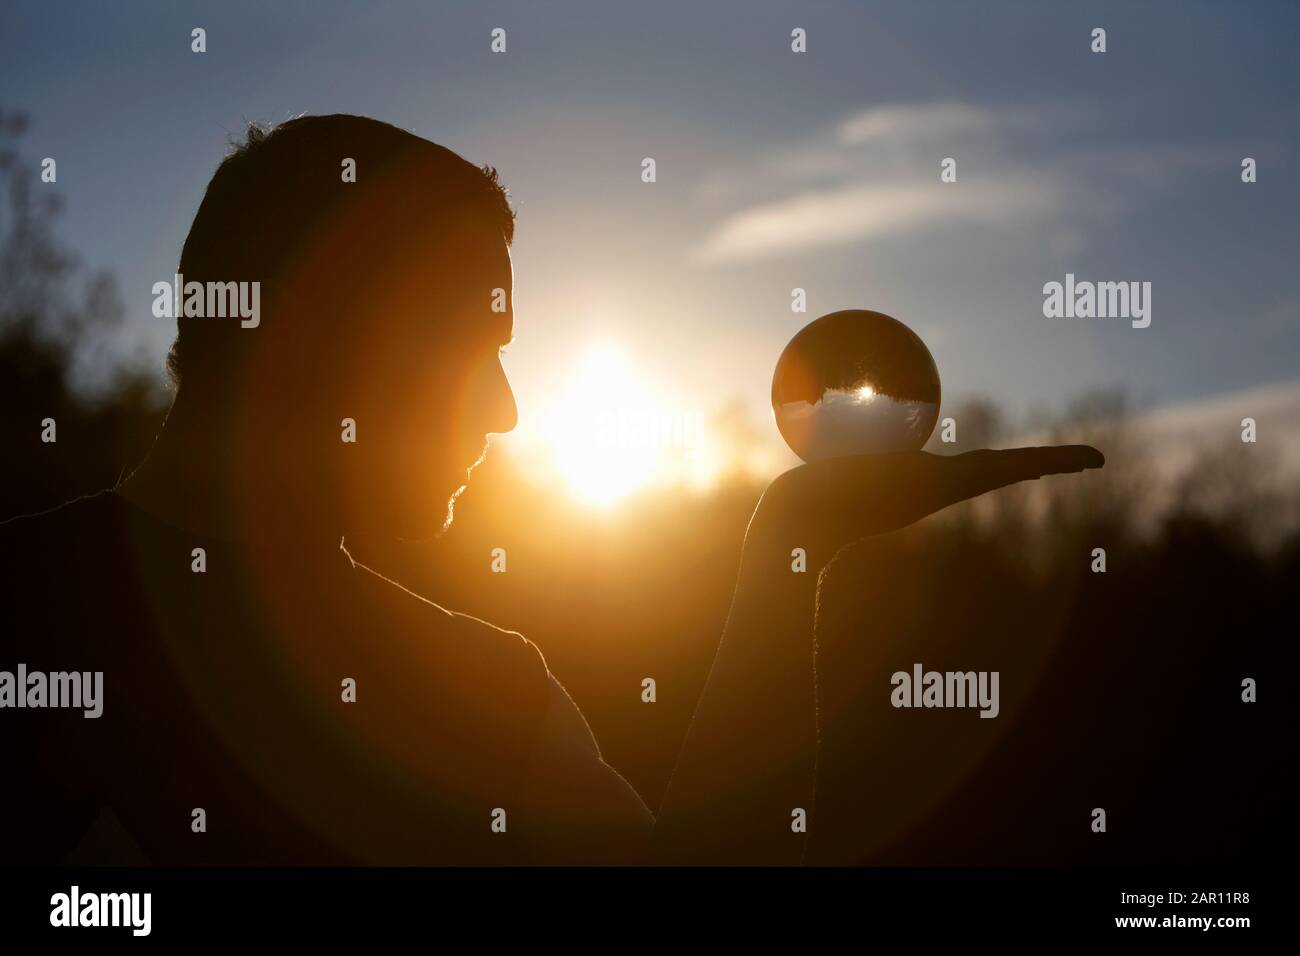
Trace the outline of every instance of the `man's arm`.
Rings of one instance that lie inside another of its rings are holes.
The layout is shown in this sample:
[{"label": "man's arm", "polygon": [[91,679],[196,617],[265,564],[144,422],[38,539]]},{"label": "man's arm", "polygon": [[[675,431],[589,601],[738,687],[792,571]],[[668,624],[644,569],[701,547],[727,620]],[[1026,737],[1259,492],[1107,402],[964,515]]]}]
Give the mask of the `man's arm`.
[{"label": "man's arm", "polygon": [[[1102,466],[1104,457],[1085,445],[934,456],[919,452],[831,459],[795,468],[776,479],[763,496],[748,528],[736,591],[721,642],[654,830],[654,858],[670,863],[799,863],[807,836],[795,824],[803,817],[814,827],[814,787],[844,778],[819,766],[828,755],[818,753],[818,701],[842,701],[861,677],[826,665],[830,660],[852,660],[852,656],[822,656],[820,669],[814,667],[813,622],[819,573],[845,544],[897,530],[947,506],[1020,481]],[[858,794],[820,794],[841,804],[854,802]],[[796,570],[795,549],[803,549],[806,570]],[[852,721],[853,713],[835,713],[835,721]]]},{"label": "man's arm", "polygon": [[[0,712],[0,750],[8,772],[0,789],[0,865],[28,864],[47,865],[60,862],[74,849],[89,828],[99,804],[78,779],[81,768],[75,731],[85,729],[72,724],[71,712],[80,721],[80,711],[7,708]],[[1,669],[12,670],[15,661],[40,661],[38,654],[10,654]],[[1,644],[7,651],[13,644]]]},{"label": "man's arm", "polygon": [[798,815],[811,816],[816,752],[816,724],[812,630],[817,574],[815,567],[804,573],[794,571],[792,549],[812,545],[765,522],[757,512],[748,531],[733,602],[711,670],[658,816],[653,841],[653,858],[660,863],[740,864],[753,863],[797,864],[802,858],[805,836],[795,825]]},{"label": "man's arm", "polygon": [[[80,711],[51,708],[16,708],[17,695],[27,695],[27,687],[13,686],[14,699],[0,711],[0,753],[6,770],[0,786],[0,865],[26,864],[45,865],[61,862],[86,833],[101,803],[89,793],[83,763],[83,742],[97,721],[84,719]],[[0,667],[16,683],[17,664],[24,663],[32,671],[61,670],[64,660],[84,664],[84,654],[60,652],[58,631],[52,621],[51,607],[59,607],[45,585],[57,558],[50,558],[41,544],[66,540],[50,529],[41,516],[25,516],[0,522],[0,550],[15,557],[15,563],[0,581],[0,603],[5,625],[0,631]],[[66,586],[66,579],[57,579],[59,586]]]},{"label": "man's arm", "polygon": [[527,815],[520,830],[538,847],[538,863],[799,863],[805,838],[790,828],[795,807],[810,812],[816,729],[814,710],[812,624],[816,574],[791,573],[789,551],[757,521],[749,530],[735,597],[717,655],[657,822],[636,792],[603,758],[585,719],[553,675],[544,723],[525,777]]},{"label": "man's arm", "polygon": [[[806,835],[797,824],[803,817],[813,827],[814,778],[819,774],[817,699],[839,700],[860,678],[825,666],[814,676],[813,622],[819,573],[844,544],[905,526],[951,504],[1025,479],[1100,466],[1104,460],[1094,448],[1070,446],[942,457],[919,453],[834,459],[794,469],[772,482],[748,527],[733,602],[709,676],[651,836],[649,814],[622,778],[601,759],[586,723],[563,691],[553,697],[531,776],[553,852],[573,862],[637,862],[724,864],[795,864],[803,859]],[[795,548],[805,552],[806,571],[795,570]],[[641,854],[649,834],[649,857]],[[853,795],[833,794],[841,803]]]},{"label": "man's arm", "polygon": [[586,720],[559,681],[550,674],[544,720],[524,775],[524,806],[519,830],[535,849],[535,862],[551,864],[623,864],[645,862],[654,817],[637,792],[603,757]]}]

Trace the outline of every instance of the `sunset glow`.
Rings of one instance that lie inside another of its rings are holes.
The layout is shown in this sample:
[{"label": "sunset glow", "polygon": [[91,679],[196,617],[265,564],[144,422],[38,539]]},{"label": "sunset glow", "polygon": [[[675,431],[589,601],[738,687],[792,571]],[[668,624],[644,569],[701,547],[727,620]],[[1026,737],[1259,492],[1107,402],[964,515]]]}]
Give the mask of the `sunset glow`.
[{"label": "sunset glow", "polygon": [[620,345],[600,341],[583,350],[573,368],[556,377],[560,385],[534,422],[521,425],[518,448],[530,466],[543,478],[561,483],[576,500],[591,506],[608,509],[652,484],[683,484],[697,488],[712,486],[720,469],[720,453],[701,413],[677,406],[669,392],[649,377]]}]

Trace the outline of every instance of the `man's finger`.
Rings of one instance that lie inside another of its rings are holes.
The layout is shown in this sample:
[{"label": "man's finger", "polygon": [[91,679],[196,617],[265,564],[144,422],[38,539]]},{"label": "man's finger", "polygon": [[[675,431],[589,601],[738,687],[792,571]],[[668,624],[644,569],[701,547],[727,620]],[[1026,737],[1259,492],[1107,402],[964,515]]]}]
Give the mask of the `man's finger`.
[{"label": "man's finger", "polygon": [[1079,472],[1086,469],[1103,467],[1105,460],[1100,451],[1088,445],[1067,445],[1000,450],[980,450],[953,457],[955,486],[954,491],[960,500],[1026,480],[1036,479],[1044,475]]}]

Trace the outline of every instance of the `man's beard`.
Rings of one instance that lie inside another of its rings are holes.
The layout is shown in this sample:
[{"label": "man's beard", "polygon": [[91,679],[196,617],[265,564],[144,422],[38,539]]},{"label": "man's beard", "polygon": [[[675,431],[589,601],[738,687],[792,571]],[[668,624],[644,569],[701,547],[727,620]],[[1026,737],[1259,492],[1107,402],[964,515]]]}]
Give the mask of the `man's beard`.
[{"label": "man's beard", "polygon": [[447,500],[447,505],[445,517],[443,523],[433,535],[433,540],[437,540],[443,537],[452,526],[454,519],[454,508],[456,500],[467,488],[467,484],[462,484],[451,494]]},{"label": "man's beard", "polygon": [[428,539],[433,540],[441,539],[450,529],[454,521],[454,511],[456,501],[467,488],[474,469],[485,461],[488,451],[488,447],[485,443],[475,460],[465,469],[463,478],[459,480],[447,499],[445,516],[440,526]]}]

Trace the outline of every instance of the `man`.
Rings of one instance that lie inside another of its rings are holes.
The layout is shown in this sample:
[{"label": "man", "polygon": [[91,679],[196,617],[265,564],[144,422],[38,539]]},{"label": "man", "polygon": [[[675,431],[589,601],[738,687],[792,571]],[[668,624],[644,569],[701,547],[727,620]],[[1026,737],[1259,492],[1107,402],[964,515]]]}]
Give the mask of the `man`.
[{"label": "man", "polygon": [[[817,573],[843,544],[902,527],[949,504],[1022,479],[1101,465],[1097,451],[1078,446],[940,457],[912,454],[836,459],[786,472],[765,492],[748,529],[735,598],[706,688],[658,817],[604,759],[581,713],[525,637],[440,607],[359,563],[347,548],[348,537],[435,535],[490,435],[512,429],[517,410],[498,355],[513,333],[511,245],[515,219],[493,169],[475,167],[447,149],[375,120],[343,115],[298,118],[250,139],[218,167],[180,255],[176,340],[168,360],[177,397],[149,458],[118,488],[0,528],[16,570],[5,580],[5,660],[39,673],[103,673],[103,715],[35,706],[0,712],[6,759],[23,780],[2,790],[3,860],[198,863],[800,862],[806,838],[789,824],[796,808],[814,815],[814,779],[835,780],[837,754],[818,743],[812,624]],[[231,287],[214,283],[258,283],[254,322],[212,306]],[[809,554],[808,574],[791,574],[788,556],[796,545]],[[816,692],[834,694],[836,674],[823,672]]]}]

